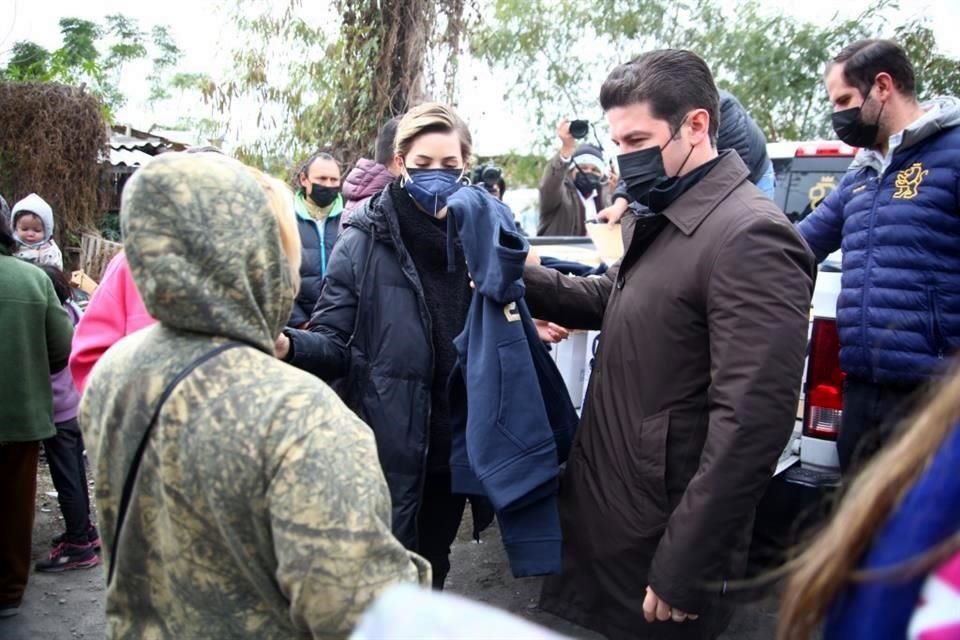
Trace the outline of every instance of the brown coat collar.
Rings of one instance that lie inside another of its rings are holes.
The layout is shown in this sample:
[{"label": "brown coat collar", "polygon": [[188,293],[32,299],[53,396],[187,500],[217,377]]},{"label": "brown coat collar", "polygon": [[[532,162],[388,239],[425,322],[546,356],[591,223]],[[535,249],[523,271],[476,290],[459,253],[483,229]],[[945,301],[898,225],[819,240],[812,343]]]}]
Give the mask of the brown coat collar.
[{"label": "brown coat collar", "polygon": [[741,184],[749,178],[749,171],[736,152],[729,150],[721,153],[720,161],[697,183],[662,212],[681,232],[688,236],[692,235],[702,222]]}]

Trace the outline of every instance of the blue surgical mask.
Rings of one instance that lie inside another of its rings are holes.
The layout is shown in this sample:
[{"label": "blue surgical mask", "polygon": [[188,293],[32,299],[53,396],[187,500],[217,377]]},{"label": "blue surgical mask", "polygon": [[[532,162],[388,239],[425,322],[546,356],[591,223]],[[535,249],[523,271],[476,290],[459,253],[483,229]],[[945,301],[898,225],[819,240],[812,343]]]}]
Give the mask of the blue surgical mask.
[{"label": "blue surgical mask", "polygon": [[404,187],[417,204],[426,212],[435,217],[447,206],[447,199],[457,191],[462,185],[460,180],[463,174],[463,170],[459,168],[425,169],[405,167],[408,176],[404,178]]}]

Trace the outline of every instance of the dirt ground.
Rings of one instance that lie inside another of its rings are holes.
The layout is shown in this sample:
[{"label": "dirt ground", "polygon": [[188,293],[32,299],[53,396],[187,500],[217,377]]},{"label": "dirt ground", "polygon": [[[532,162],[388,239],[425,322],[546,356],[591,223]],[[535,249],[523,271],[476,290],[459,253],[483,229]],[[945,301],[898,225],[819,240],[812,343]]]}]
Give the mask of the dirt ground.
[{"label": "dirt ground", "polygon": [[[32,573],[19,616],[0,621],[0,640],[67,640],[102,638],[104,634],[104,581],[102,566],[90,569],[54,574]],[[539,610],[537,606],[541,579],[514,579],[511,575],[496,525],[486,531],[480,544],[474,543],[471,536],[472,523],[468,509],[451,557],[452,569],[447,582],[447,590],[508,611],[570,637],[588,640],[603,640],[601,636]],[[63,531],[63,524],[56,498],[47,495],[53,489],[45,463],[41,462],[38,484],[37,510],[34,530],[33,561],[42,558],[48,552],[50,539]],[[776,600],[771,597],[763,601],[742,606],[723,640],[768,640],[773,637],[776,620]]]}]

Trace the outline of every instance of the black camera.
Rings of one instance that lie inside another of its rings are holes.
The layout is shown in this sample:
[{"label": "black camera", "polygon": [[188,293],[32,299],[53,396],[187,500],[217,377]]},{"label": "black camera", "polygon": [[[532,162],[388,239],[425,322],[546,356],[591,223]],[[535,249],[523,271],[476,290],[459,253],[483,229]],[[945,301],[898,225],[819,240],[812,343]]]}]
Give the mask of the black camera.
[{"label": "black camera", "polygon": [[488,192],[492,192],[502,178],[502,170],[494,165],[490,164],[483,164],[474,169],[472,180],[473,184],[482,184]]},{"label": "black camera", "polygon": [[572,137],[576,139],[582,139],[588,136],[590,124],[588,120],[572,120],[569,125],[569,132]]}]

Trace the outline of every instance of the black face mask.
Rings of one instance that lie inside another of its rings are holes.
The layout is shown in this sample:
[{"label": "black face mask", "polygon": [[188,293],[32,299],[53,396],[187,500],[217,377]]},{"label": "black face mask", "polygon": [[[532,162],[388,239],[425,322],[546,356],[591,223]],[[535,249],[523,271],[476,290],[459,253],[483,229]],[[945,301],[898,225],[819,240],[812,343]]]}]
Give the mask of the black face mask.
[{"label": "black face mask", "polygon": [[595,191],[598,191],[601,185],[601,180],[598,176],[584,172],[577,167],[577,173],[574,179],[574,183],[578,191],[583,197],[587,197]]},{"label": "black face mask", "polygon": [[329,206],[336,200],[340,192],[340,187],[329,187],[311,183],[310,198],[315,204],[322,208]]},{"label": "black face mask", "polygon": [[862,106],[838,111],[832,114],[832,126],[839,139],[843,142],[853,147],[859,147],[872,148],[876,147],[879,133],[879,123],[885,104],[883,102],[873,124],[864,123],[862,119]]},{"label": "black face mask", "polygon": [[[667,176],[663,163],[662,152],[667,146],[675,140],[680,128],[678,127],[669,140],[663,147],[653,147],[617,156],[621,177],[625,184],[628,193],[634,200],[645,206],[649,207],[650,202],[649,198],[651,191],[674,179]],[[679,175],[693,151],[693,146],[678,171]]]}]

